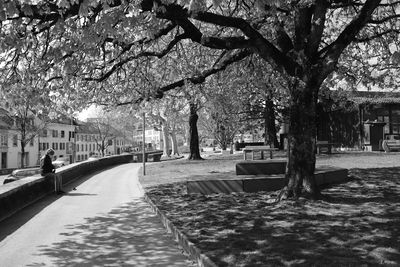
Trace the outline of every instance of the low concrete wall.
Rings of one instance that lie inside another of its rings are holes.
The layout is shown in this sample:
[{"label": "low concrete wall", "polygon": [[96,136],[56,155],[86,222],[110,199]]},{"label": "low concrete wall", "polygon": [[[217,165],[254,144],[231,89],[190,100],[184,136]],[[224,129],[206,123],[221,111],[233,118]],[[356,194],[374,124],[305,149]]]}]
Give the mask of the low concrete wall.
[{"label": "low concrete wall", "polygon": [[[25,207],[50,193],[52,193],[54,189],[54,185],[53,180],[36,174],[36,176],[29,177],[0,186],[0,221],[10,216]],[[76,163],[57,169],[56,174],[62,176],[63,185],[70,183],[85,175],[99,171],[114,165],[132,162],[134,157],[130,154],[123,154],[125,155],[112,156],[94,160]]]},{"label": "low concrete wall", "polygon": [[236,174],[239,175],[265,175],[278,174],[285,173],[286,166],[286,162],[288,162],[284,159],[272,159],[267,161],[249,160],[243,161],[236,163]]},{"label": "low concrete wall", "polygon": [[[256,175],[247,176],[243,178],[240,176],[233,177],[232,179],[207,180],[193,181],[187,181],[187,193],[198,193],[206,195],[213,194],[239,192],[249,192],[270,191],[274,191],[282,189],[286,183],[284,172],[283,173],[262,175],[263,177]],[[348,170],[346,169],[329,166],[319,166],[315,171],[315,177],[317,185],[327,185],[337,183],[348,182]],[[276,167],[275,163],[270,165],[271,166]],[[275,169],[272,171],[275,173]]]}]

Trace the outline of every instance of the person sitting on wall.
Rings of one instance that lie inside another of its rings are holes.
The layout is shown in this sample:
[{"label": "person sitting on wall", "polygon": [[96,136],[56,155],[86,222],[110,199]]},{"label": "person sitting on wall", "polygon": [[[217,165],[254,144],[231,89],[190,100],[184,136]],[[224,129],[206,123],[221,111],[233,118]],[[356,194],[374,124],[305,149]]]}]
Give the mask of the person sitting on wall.
[{"label": "person sitting on wall", "polygon": [[56,193],[59,194],[65,193],[62,189],[62,183],[61,176],[56,174],[55,173],[55,168],[53,164],[52,163],[52,159],[50,158],[54,156],[54,150],[50,148],[51,149],[48,149],[44,157],[41,161],[42,162],[41,167],[41,172],[42,176],[52,176],[54,180],[54,188]]}]

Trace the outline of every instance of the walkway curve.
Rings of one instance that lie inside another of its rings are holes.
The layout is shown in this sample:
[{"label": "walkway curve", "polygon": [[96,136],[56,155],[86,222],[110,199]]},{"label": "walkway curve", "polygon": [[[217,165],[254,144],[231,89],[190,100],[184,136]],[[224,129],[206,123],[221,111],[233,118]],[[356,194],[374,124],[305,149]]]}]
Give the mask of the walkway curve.
[{"label": "walkway curve", "polygon": [[[138,180],[139,163],[131,163],[114,167],[87,177],[78,184],[73,184],[66,188],[67,194],[59,196],[55,195],[49,196],[0,223],[0,255],[2,267],[29,266],[194,266],[192,262],[183,254],[177,244],[165,230],[159,219],[144,200]],[[72,190],[73,186],[77,186],[77,190]]]}]

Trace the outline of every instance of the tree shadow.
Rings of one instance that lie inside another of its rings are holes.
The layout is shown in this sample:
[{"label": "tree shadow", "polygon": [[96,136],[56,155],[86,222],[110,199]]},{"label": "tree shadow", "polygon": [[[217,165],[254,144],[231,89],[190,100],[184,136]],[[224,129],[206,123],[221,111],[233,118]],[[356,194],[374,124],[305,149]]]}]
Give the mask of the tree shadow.
[{"label": "tree shadow", "polygon": [[357,266],[400,265],[400,168],[377,168],[373,169],[350,169],[351,181],[347,183],[334,185],[326,189],[322,192],[329,197],[329,201],[308,201],[304,199],[273,204],[276,194],[267,192],[222,194],[204,196],[197,194],[185,194],[184,184],[171,184],[150,189],[149,194],[172,222],[188,236],[190,240],[220,266],[323,266]]},{"label": "tree shadow", "polygon": [[[63,186],[63,190],[67,193],[58,195],[56,193],[52,192],[24,208],[18,211],[14,214],[4,220],[0,221],[0,242],[9,235],[15,231],[48,206],[61,197],[66,196],[77,196],[79,193],[73,193],[73,189],[83,183],[102,171],[97,171],[92,174],[80,177],[67,184]],[[104,171],[115,167],[111,167],[103,170]]]},{"label": "tree shadow", "polygon": [[[43,246],[39,248],[38,256],[46,256],[51,258],[54,266],[172,266],[188,266],[192,263],[183,255],[179,251],[176,246],[171,246],[172,241],[170,236],[160,224],[159,218],[154,214],[146,202],[141,199],[136,199],[131,202],[114,209],[106,214],[88,218],[81,224],[67,225],[65,231],[60,235],[64,236],[64,240],[60,242],[55,243],[50,246]],[[42,266],[44,263],[36,262],[27,266]]]}]

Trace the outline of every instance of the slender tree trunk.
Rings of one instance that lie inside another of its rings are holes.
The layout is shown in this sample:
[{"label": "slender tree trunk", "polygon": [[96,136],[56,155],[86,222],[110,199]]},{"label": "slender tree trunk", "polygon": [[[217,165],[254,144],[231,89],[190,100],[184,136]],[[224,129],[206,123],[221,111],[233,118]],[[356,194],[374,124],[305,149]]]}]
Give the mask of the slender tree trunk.
[{"label": "slender tree trunk", "polygon": [[220,141],[220,145],[222,150],[225,151],[227,150],[227,141],[226,130],[224,125],[221,125],[219,128]]},{"label": "slender tree trunk", "polygon": [[201,160],[203,159],[200,154],[199,143],[199,139],[197,125],[198,118],[197,111],[197,107],[194,103],[190,103],[190,113],[189,120],[190,146],[189,144],[190,151],[189,160]]},{"label": "slender tree trunk", "polygon": [[22,141],[20,142],[21,146],[21,168],[24,168],[25,166],[25,161],[24,163],[25,155],[25,146],[23,142]]},{"label": "slender tree trunk", "polygon": [[318,91],[319,87],[307,85],[301,85],[296,88],[292,88],[291,100],[289,136],[288,137],[289,147],[288,160],[286,172],[287,183],[280,193],[278,200],[293,198],[297,199],[301,194],[314,199],[320,198],[320,191],[316,183],[314,174],[316,158],[315,153],[316,121],[316,108]]},{"label": "slender tree trunk", "polygon": [[275,120],[276,122],[275,111],[275,107],[273,102],[271,99],[267,99],[265,102],[264,116],[265,130],[265,143],[271,146],[272,147],[279,147],[279,143],[278,143],[276,127]]},{"label": "slender tree trunk", "polygon": [[161,128],[163,137],[163,156],[166,157],[170,157],[169,148],[169,131],[168,126],[167,126],[165,121],[163,120],[161,124]]},{"label": "slender tree trunk", "polygon": [[176,134],[175,130],[171,130],[170,134],[172,147],[172,151],[171,155],[174,156],[179,156],[178,146]]}]

